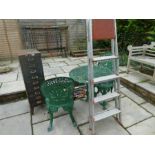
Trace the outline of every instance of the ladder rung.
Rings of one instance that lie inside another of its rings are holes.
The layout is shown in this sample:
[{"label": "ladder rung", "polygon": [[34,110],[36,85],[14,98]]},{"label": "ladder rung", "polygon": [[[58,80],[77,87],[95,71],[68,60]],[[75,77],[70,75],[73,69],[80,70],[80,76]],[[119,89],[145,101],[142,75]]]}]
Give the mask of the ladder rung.
[{"label": "ladder rung", "polygon": [[94,98],[94,104],[99,103],[103,101],[108,101],[109,100],[120,96],[120,94],[116,92],[112,92],[114,93],[110,93],[102,96],[97,96],[99,97]]},{"label": "ladder rung", "polygon": [[94,62],[99,61],[109,60],[113,59],[117,59],[118,57],[113,55],[111,56],[105,56],[93,58],[93,60]]},{"label": "ladder rung", "polygon": [[119,77],[118,75],[112,74],[113,75],[104,76],[96,78],[93,79],[95,80],[93,80],[95,84],[98,83],[109,81],[116,79],[120,78]]},{"label": "ladder rung", "polygon": [[98,121],[106,118],[120,113],[121,111],[119,109],[115,108],[111,110],[107,110],[102,113],[98,114],[94,116],[94,121]]}]

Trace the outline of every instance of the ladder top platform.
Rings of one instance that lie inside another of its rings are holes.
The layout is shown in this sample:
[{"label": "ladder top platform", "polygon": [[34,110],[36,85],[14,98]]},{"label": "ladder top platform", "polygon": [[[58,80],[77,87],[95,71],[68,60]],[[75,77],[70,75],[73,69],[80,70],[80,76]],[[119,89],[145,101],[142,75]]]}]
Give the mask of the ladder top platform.
[{"label": "ladder top platform", "polygon": [[92,22],[93,36],[93,40],[101,40],[114,39],[115,37],[115,27],[114,20],[112,19],[94,19]]}]

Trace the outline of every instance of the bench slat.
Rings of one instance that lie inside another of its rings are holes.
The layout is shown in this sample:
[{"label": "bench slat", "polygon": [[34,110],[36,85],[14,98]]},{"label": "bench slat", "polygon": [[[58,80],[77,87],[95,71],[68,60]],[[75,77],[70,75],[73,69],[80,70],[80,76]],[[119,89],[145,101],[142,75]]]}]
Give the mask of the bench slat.
[{"label": "bench slat", "polygon": [[132,53],[132,56],[137,55],[142,55],[143,53],[144,52],[140,52],[138,53]]},{"label": "bench slat", "polygon": [[155,52],[154,54],[148,53],[144,54],[147,56],[151,56],[155,57]]},{"label": "bench slat", "polygon": [[136,52],[140,51],[144,51],[144,49],[133,49],[130,51],[134,52],[138,51]]},{"label": "bench slat", "polygon": [[150,49],[147,49],[146,52],[154,52],[155,54],[155,51]]},{"label": "bench slat", "polygon": [[132,47],[132,45],[129,45],[127,48],[129,52],[128,62],[127,67],[127,73],[129,72],[130,68],[130,60],[143,64],[147,64],[146,65],[154,67],[154,70],[153,77],[150,78],[153,79],[155,82],[155,42],[151,42],[151,44],[149,45],[145,45],[136,47]]},{"label": "bench slat", "polygon": [[143,57],[145,58],[134,56],[136,57],[132,56],[134,57],[130,57],[130,60],[137,61],[135,62],[143,63],[147,65],[149,65],[155,67],[155,58],[149,58]]}]

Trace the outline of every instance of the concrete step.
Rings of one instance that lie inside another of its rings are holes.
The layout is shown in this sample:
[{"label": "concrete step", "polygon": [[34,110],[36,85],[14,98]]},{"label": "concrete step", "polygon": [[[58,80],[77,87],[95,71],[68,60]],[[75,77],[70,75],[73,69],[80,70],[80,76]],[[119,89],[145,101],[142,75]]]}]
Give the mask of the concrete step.
[{"label": "concrete step", "polygon": [[133,72],[128,73],[130,74],[123,74],[121,75],[120,73],[120,78],[121,84],[128,88],[129,89],[134,93],[142,97],[147,101],[152,103],[155,104],[155,82],[152,81],[146,78],[146,77],[139,73],[140,74]]}]

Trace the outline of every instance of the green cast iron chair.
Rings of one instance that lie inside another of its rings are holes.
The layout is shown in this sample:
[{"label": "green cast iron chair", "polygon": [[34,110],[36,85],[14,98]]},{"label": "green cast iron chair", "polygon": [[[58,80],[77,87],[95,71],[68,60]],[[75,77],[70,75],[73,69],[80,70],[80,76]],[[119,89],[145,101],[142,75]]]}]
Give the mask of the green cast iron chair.
[{"label": "green cast iron chair", "polygon": [[51,79],[44,81],[41,85],[41,91],[45,99],[45,101],[48,111],[50,115],[50,125],[48,129],[48,131],[50,131],[52,130],[53,120],[53,114],[58,111],[58,109],[62,107],[63,109],[64,110],[68,112],[72,121],[74,125],[75,126],[76,126],[76,122],[75,121],[72,113],[74,101],[73,98],[74,86],[74,82],[71,78],[65,77],[58,77],[56,78]]}]

